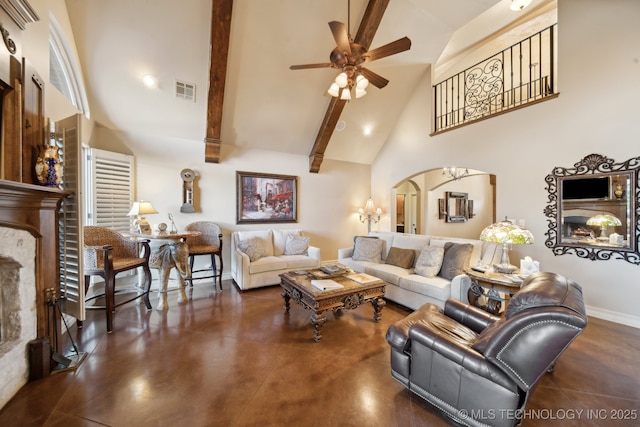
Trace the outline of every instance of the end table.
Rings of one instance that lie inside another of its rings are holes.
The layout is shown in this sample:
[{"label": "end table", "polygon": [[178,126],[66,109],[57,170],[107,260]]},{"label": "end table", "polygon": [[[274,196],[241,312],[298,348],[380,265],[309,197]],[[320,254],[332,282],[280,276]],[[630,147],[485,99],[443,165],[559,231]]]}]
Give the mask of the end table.
[{"label": "end table", "polygon": [[470,304],[478,307],[494,315],[499,315],[503,303],[508,304],[509,297],[519,290],[523,280],[517,273],[513,274],[506,274],[490,272],[483,273],[472,269],[468,269],[464,271],[471,280],[472,284],[468,291],[468,299]]}]

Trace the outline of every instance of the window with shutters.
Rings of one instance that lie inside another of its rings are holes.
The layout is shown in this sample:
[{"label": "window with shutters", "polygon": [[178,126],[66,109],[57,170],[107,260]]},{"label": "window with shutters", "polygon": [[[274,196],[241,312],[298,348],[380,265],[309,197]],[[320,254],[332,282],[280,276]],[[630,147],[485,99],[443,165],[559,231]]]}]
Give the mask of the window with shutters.
[{"label": "window with shutters", "polygon": [[122,232],[130,232],[131,218],[127,215],[130,209],[133,198],[133,156],[91,148],[85,148],[85,197],[86,225],[93,225],[110,228]]},{"label": "window with shutters", "polygon": [[63,312],[80,320],[85,320],[83,275],[82,266],[83,261],[82,240],[83,195],[82,174],[82,152],[79,138],[80,132],[80,115],[77,114],[55,123],[54,138],[62,153],[61,159],[64,171],[61,185],[63,190],[67,191],[71,194],[63,199],[61,205],[59,213],[60,288],[65,300],[63,307]]}]

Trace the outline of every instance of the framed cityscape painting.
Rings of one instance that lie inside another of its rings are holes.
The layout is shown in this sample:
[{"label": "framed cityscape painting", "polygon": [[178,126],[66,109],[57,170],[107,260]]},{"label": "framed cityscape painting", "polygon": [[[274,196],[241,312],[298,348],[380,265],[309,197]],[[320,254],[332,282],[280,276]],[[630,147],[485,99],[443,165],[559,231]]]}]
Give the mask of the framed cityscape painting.
[{"label": "framed cityscape painting", "polygon": [[293,176],[236,171],[237,181],[236,185],[237,197],[237,223],[286,223],[297,222],[297,177]]}]

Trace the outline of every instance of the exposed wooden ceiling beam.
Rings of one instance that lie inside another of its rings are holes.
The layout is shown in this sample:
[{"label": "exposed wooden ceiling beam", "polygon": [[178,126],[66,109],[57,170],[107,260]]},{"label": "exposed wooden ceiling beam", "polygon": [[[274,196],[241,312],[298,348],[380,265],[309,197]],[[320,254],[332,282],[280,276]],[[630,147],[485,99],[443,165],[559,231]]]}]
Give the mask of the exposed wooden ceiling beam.
[{"label": "exposed wooden ceiling beam", "polygon": [[[327,146],[346,103],[346,101],[333,97],[332,96],[324,118],[309,156],[310,172],[314,173],[318,173],[323,160]],[[357,33],[354,42],[359,44],[368,50],[372,42],[389,2],[389,0],[370,0],[361,22]]]},{"label": "exposed wooden ceiling beam", "polygon": [[221,134],[222,116],[227,67],[229,45],[231,28],[231,21],[233,0],[214,0],[212,8],[210,43],[210,64],[205,145],[205,163],[219,163],[220,156]]}]

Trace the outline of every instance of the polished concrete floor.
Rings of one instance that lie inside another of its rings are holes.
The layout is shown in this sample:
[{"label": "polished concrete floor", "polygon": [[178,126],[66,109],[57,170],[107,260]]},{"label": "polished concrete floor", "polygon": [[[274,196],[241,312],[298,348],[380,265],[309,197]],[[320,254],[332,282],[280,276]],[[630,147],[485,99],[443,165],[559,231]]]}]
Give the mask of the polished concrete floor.
[{"label": "polished concrete floor", "polygon": [[[115,316],[113,333],[107,335],[104,312],[91,311],[83,329],[72,327],[71,334],[80,350],[88,355],[76,370],[56,373],[25,385],[0,412],[0,426],[386,426],[440,426],[451,425],[438,412],[392,379],[389,372],[389,349],[384,336],[389,325],[409,313],[391,302],[383,309],[381,323],[373,323],[371,304],[339,315],[328,314],[321,343],[313,342],[313,329],[309,322],[310,312],[293,303],[289,314],[285,316],[279,286],[240,292],[228,281],[224,281],[224,292],[215,293],[211,282],[196,282],[189,303],[182,305],[176,303],[177,293],[172,292],[169,311],[148,310],[135,303],[122,306]],[[555,373],[546,375],[531,397],[523,426],[634,426],[640,423],[640,330],[592,318],[586,330],[558,360]]]}]

